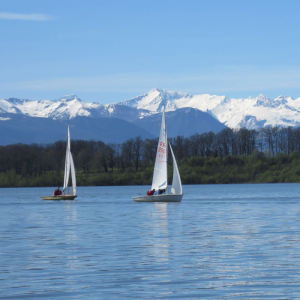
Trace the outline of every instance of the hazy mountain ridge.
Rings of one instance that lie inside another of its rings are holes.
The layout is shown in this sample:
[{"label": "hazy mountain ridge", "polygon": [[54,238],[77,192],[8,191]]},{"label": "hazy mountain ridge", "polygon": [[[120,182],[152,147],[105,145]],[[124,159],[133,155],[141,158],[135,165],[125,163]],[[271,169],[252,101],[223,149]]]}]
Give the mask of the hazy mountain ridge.
[{"label": "hazy mountain ridge", "polygon": [[[21,143],[28,144],[34,143],[41,144],[45,144],[52,143],[59,140],[66,140],[67,136],[67,120],[59,119],[31,117],[19,114],[11,114],[7,113],[5,119],[0,124],[0,145],[5,145]],[[77,116],[70,121],[70,131],[72,139],[93,140],[100,140],[106,143],[121,143],[129,139],[140,135],[143,139],[150,138],[154,138],[156,137],[144,129],[130,122],[120,119],[108,117],[93,118],[82,116]]]},{"label": "hazy mountain ridge", "polygon": [[[166,117],[167,133],[168,137],[175,137],[179,135],[188,137],[196,133],[202,134],[202,133],[211,131],[218,132],[227,127],[215,119],[210,115],[206,113],[199,110],[192,108],[188,107],[186,108],[182,108],[175,111],[170,111],[166,112]],[[132,122],[155,136],[158,136],[160,131],[161,114],[153,114],[149,116]]]}]

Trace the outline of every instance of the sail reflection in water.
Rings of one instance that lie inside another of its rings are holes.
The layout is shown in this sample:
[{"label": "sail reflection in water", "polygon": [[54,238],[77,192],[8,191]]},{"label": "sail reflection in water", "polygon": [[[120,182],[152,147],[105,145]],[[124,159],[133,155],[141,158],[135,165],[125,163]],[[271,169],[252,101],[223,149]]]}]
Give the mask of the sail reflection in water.
[{"label": "sail reflection in water", "polygon": [[166,203],[154,203],[154,204],[156,211],[156,218],[157,222],[156,226],[153,227],[153,233],[156,238],[156,241],[150,249],[149,249],[152,254],[157,258],[157,261],[168,261],[169,253],[169,242],[168,221],[167,208],[168,204]]},{"label": "sail reflection in water", "polygon": [[144,190],[144,186],[116,187],[78,187],[78,192],[83,195],[79,201],[42,201],[38,195],[50,193],[54,188],[34,188],[0,189],[0,299],[106,299],[110,300],[129,299],[256,299],[300,299],[300,200],[300,184],[276,184],[242,185],[184,185],[185,201],[177,203],[134,203],[130,197]]}]

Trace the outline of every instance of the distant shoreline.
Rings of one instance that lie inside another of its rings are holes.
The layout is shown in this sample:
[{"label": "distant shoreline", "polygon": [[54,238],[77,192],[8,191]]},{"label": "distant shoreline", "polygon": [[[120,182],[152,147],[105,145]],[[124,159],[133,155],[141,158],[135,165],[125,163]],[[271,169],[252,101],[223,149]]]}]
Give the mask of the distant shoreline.
[{"label": "distant shoreline", "polygon": [[[300,180],[299,182],[276,182],[272,183],[268,182],[259,182],[239,183],[210,183],[190,184],[182,184],[185,186],[189,186],[196,185],[194,186],[203,185],[243,185],[241,184],[253,185],[260,184],[258,185],[267,184],[300,184]],[[137,187],[141,186],[148,187],[146,186],[151,187],[151,183],[150,185],[118,185],[91,185],[82,185],[76,187],[129,187],[133,186]],[[0,189],[19,188],[51,188],[55,189],[58,187],[56,186],[10,186],[6,187],[0,187]],[[170,187],[173,185],[171,184],[168,186]]]},{"label": "distant shoreline", "polygon": [[[239,156],[211,157],[204,157],[198,156],[187,158],[183,158],[178,164],[181,180],[183,185],[216,184],[244,184],[267,183],[300,183],[300,157],[297,151],[292,152],[290,155],[284,154],[274,157],[266,157],[256,150],[251,156],[243,155]],[[131,166],[122,171],[115,168],[113,170],[108,168],[106,172],[85,172],[81,170],[76,171],[77,186],[151,186],[153,173],[153,165],[144,168],[140,167],[137,172]],[[0,187],[6,188],[27,187],[53,187],[62,186],[63,180],[63,171],[56,172],[52,171],[44,172],[41,175],[37,174],[28,175],[16,174],[15,169],[4,173],[0,173]],[[168,181],[171,187],[173,166],[169,164],[168,169]]]}]

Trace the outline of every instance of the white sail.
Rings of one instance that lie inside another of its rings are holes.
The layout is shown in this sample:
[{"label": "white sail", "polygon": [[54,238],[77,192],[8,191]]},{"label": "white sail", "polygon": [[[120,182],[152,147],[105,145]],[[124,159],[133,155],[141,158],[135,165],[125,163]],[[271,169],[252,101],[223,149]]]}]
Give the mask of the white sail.
[{"label": "white sail", "polygon": [[71,195],[76,195],[76,176],[74,164],[71,152],[70,153],[70,160],[71,170],[72,184],[72,188],[70,192]]},{"label": "white sail", "polygon": [[165,120],[165,112],[163,111],[161,128],[158,145],[157,149],[157,153],[155,162],[153,178],[152,183],[152,189],[158,190],[159,189],[166,189],[168,185],[167,178],[167,134]]},{"label": "white sail", "polygon": [[68,125],[68,130],[67,147],[66,152],[65,167],[64,180],[64,184],[63,191],[65,192],[68,186],[69,179],[70,175],[70,171],[71,171],[72,183],[72,188],[69,194],[72,195],[76,195],[76,177],[74,164],[72,156],[70,149],[70,136],[69,127]]},{"label": "white sail", "polygon": [[171,192],[173,194],[182,194],[182,189],[181,180],[179,172],[176,161],[171,145],[170,143],[170,149],[172,154],[173,160],[173,178]]},{"label": "white sail", "polygon": [[[167,154],[168,154],[167,134],[165,120],[165,112],[163,111],[161,128],[158,145],[156,158],[155,162],[153,178],[152,183],[152,189],[158,190],[159,189],[167,189],[168,184],[167,175]],[[183,196],[182,192],[182,188],[180,176],[174,154],[170,144],[170,147],[173,159],[173,180],[172,185],[171,194],[165,193],[161,194],[149,195],[148,194],[144,196],[133,197],[133,200],[137,202],[180,202]]]},{"label": "white sail", "polygon": [[64,184],[63,191],[65,191],[68,186],[69,177],[70,171],[70,136],[69,127],[68,125],[68,129],[67,146],[66,150],[65,167],[64,180]]}]

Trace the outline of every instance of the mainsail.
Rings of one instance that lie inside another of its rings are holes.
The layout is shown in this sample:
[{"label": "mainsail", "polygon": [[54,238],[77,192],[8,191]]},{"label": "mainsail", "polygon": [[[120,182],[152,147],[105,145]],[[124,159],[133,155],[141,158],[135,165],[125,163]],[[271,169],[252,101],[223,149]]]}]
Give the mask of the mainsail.
[{"label": "mainsail", "polygon": [[68,127],[68,131],[67,146],[66,151],[65,168],[64,179],[64,183],[63,192],[64,190],[64,193],[68,186],[70,171],[71,169],[72,181],[72,189],[70,194],[75,195],[76,195],[76,182],[75,169],[73,160],[72,155],[70,149],[70,138],[69,125]]},{"label": "mainsail", "polygon": [[69,125],[68,127],[67,144],[66,150],[65,167],[64,180],[64,184],[63,191],[65,191],[68,186],[69,177],[70,169],[70,138]]},{"label": "mainsail", "polygon": [[180,176],[176,161],[171,145],[170,143],[170,149],[172,154],[173,160],[173,178],[171,192],[173,194],[182,194],[182,188]]},{"label": "mainsail", "polygon": [[161,128],[158,145],[157,150],[156,160],[155,162],[153,178],[152,183],[152,189],[158,190],[159,189],[166,189],[168,185],[167,176],[167,134],[165,120],[165,112],[163,111]]}]

